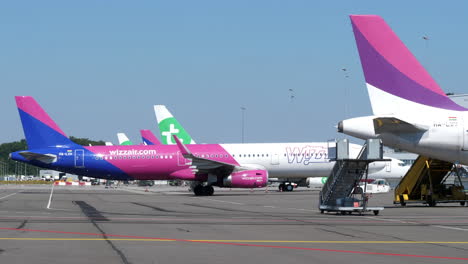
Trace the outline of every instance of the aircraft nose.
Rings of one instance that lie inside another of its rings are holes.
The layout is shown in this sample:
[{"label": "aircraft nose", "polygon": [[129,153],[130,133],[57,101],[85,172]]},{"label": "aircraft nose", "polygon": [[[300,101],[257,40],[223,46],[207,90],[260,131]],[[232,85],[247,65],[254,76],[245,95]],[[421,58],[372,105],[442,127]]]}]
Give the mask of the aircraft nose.
[{"label": "aircraft nose", "polygon": [[337,128],[338,132],[342,133],[343,131],[343,121],[339,121],[338,126]]}]

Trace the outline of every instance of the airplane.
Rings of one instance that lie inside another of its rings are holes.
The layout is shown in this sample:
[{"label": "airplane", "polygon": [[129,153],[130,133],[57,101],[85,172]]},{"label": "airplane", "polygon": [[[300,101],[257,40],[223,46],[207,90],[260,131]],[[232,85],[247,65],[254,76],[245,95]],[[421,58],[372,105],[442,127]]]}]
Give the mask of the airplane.
[{"label": "airplane", "polygon": [[162,144],[155,136],[151,131],[152,130],[144,129],[139,131],[141,132],[140,133],[142,138],[143,144],[148,145],[160,145]]},{"label": "airplane", "polygon": [[[385,162],[385,166],[383,169],[369,173],[367,179],[371,181],[374,181],[382,179],[385,180],[390,180],[394,182],[402,178],[410,168],[412,166],[407,164],[400,160],[395,158],[391,158],[391,160]],[[322,187],[327,181],[328,177],[310,177],[306,179],[306,186],[308,187],[312,186],[317,187]]]},{"label": "airplane", "polygon": [[[270,182],[280,182],[278,188],[283,191],[292,191],[294,186],[309,186],[311,182],[321,182],[322,175],[325,179],[329,174],[323,175],[322,170],[323,170],[322,165],[315,164],[314,166],[310,166],[308,176],[300,177],[286,173],[275,178],[269,178]],[[155,105],[154,108],[157,121],[160,129],[161,137],[176,135],[185,137],[187,141],[191,140],[194,143],[193,139],[190,135],[170,112],[165,105]],[[409,167],[401,167],[402,161],[393,158],[389,161],[384,163],[380,162],[375,162],[370,164],[370,171],[369,178],[373,179],[384,178],[400,178],[404,176]],[[357,153],[362,147],[359,145],[353,144],[349,146]],[[166,141],[166,144],[176,144],[171,141]],[[326,152],[328,156],[328,149],[326,148],[321,149]],[[322,142],[322,146],[326,145],[326,142]],[[300,150],[293,150],[294,153]],[[164,124],[164,126],[160,126],[160,124]],[[385,170],[381,169],[385,166]]]},{"label": "airplane", "polygon": [[[28,148],[27,150],[10,153],[10,159],[17,161],[27,163],[35,166],[90,177],[117,180],[180,180],[195,181],[200,183],[193,188],[195,195],[212,195],[214,191],[213,186],[236,188],[258,188],[267,186],[269,177],[277,177],[281,175],[290,175],[290,177],[308,177],[313,166],[317,176],[328,176],[333,166],[327,156],[327,142],[291,143],[224,144],[194,144],[184,145],[181,140],[173,134],[173,138],[177,145],[81,146],[71,141],[67,136],[42,108],[32,96],[15,96],[16,101]],[[356,157],[360,149],[351,148],[350,155]],[[380,170],[383,166],[373,168]]]},{"label": "airplane", "polygon": [[117,133],[118,141],[119,145],[133,145],[133,142],[129,140],[129,139],[126,135],[125,133]]},{"label": "airplane", "polygon": [[439,86],[382,18],[376,15],[352,15],[350,16],[372,108],[373,115],[342,120],[338,124],[338,131],[361,139],[380,138],[385,145],[429,157],[454,163],[468,164],[468,110],[452,101]]},{"label": "airplane", "polygon": [[164,105],[155,105],[154,108],[162,142],[163,145],[177,144],[173,139],[172,135],[177,135],[181,140],[185,144],[196,144],[196,143],[182,126],[173,116]]}]

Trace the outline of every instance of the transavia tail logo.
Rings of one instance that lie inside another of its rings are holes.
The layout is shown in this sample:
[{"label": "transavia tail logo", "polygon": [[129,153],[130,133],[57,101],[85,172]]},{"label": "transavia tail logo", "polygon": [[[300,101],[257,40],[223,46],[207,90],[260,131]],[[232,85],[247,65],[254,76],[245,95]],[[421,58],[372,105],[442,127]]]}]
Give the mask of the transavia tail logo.
[{"label": "transavia tail logo", "polygon": [[168,145],[172,144],[176,144],[176,143],[173,138],[173,135],[177,135],[177,136],[181,141],[182,143],[186,144],[190,144],[191,142],[191,138],[189,134],[184,130],[176,119],[172,117],[160,121],[162,122],[159,123],[159,127],[161,135],[162,143]]},{"label": "transavia tail logo", "polygon": [[322,177],[321,179],[321,183],[324,184],[326,183],[328,178],[326,177]]}]

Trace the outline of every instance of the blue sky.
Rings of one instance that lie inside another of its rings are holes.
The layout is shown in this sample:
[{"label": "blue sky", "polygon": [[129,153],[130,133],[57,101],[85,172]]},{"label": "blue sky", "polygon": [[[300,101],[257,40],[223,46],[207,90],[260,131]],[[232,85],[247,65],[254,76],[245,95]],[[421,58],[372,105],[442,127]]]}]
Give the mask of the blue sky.
[{"label": "blue sky", "polygon": [[[151,129],[156,132],[156,123],[152,105],[165,103],[198,143],[235,143],[241,141],[241,106],[245,107],[245,142],[321,141],[344,136],[335,132],[335,123],[344,118],[372,114],[348,15],[353,14],[377,14],[382,16],[447,92],[468,93],[465,83],[468,39],[465,33],[468,26],[468,4],[463,1],[441,2],[437,1],[220,1],[11,1],[0,3],[0,72],[0,124],[0,143],[24,138],[14,99],[14,95],[32,95],[68,135],[117,142],[115,132],[126,132],[134,142],[139,142],[138,129]],[[349,72],[349,78],[344,78],[343,67]],[[295,98],[291,101],[289,89],[293,89]],[[425,34],[431,39],[426,43],[422,38]]]}]

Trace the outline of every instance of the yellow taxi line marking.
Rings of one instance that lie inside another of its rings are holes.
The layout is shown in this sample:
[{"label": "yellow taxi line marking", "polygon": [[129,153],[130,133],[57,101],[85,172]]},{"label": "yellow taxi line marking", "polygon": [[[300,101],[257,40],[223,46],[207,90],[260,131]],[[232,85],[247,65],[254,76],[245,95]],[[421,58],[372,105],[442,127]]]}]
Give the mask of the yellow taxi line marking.
[{"label": "yellow taxi line marking", "polygon": [[199,242],[242,243],[312,243],[335,244],[402,244],[468,244],[468,241],[301,241],[279,240],[201,240],[179,239],[145,239],[123,238],[23,238],[3,237],[5,238],[0,238],[0,240],[19,240],[42,241],[102,241],[106,240],[117,241],[146,241],[177,242]]}]

